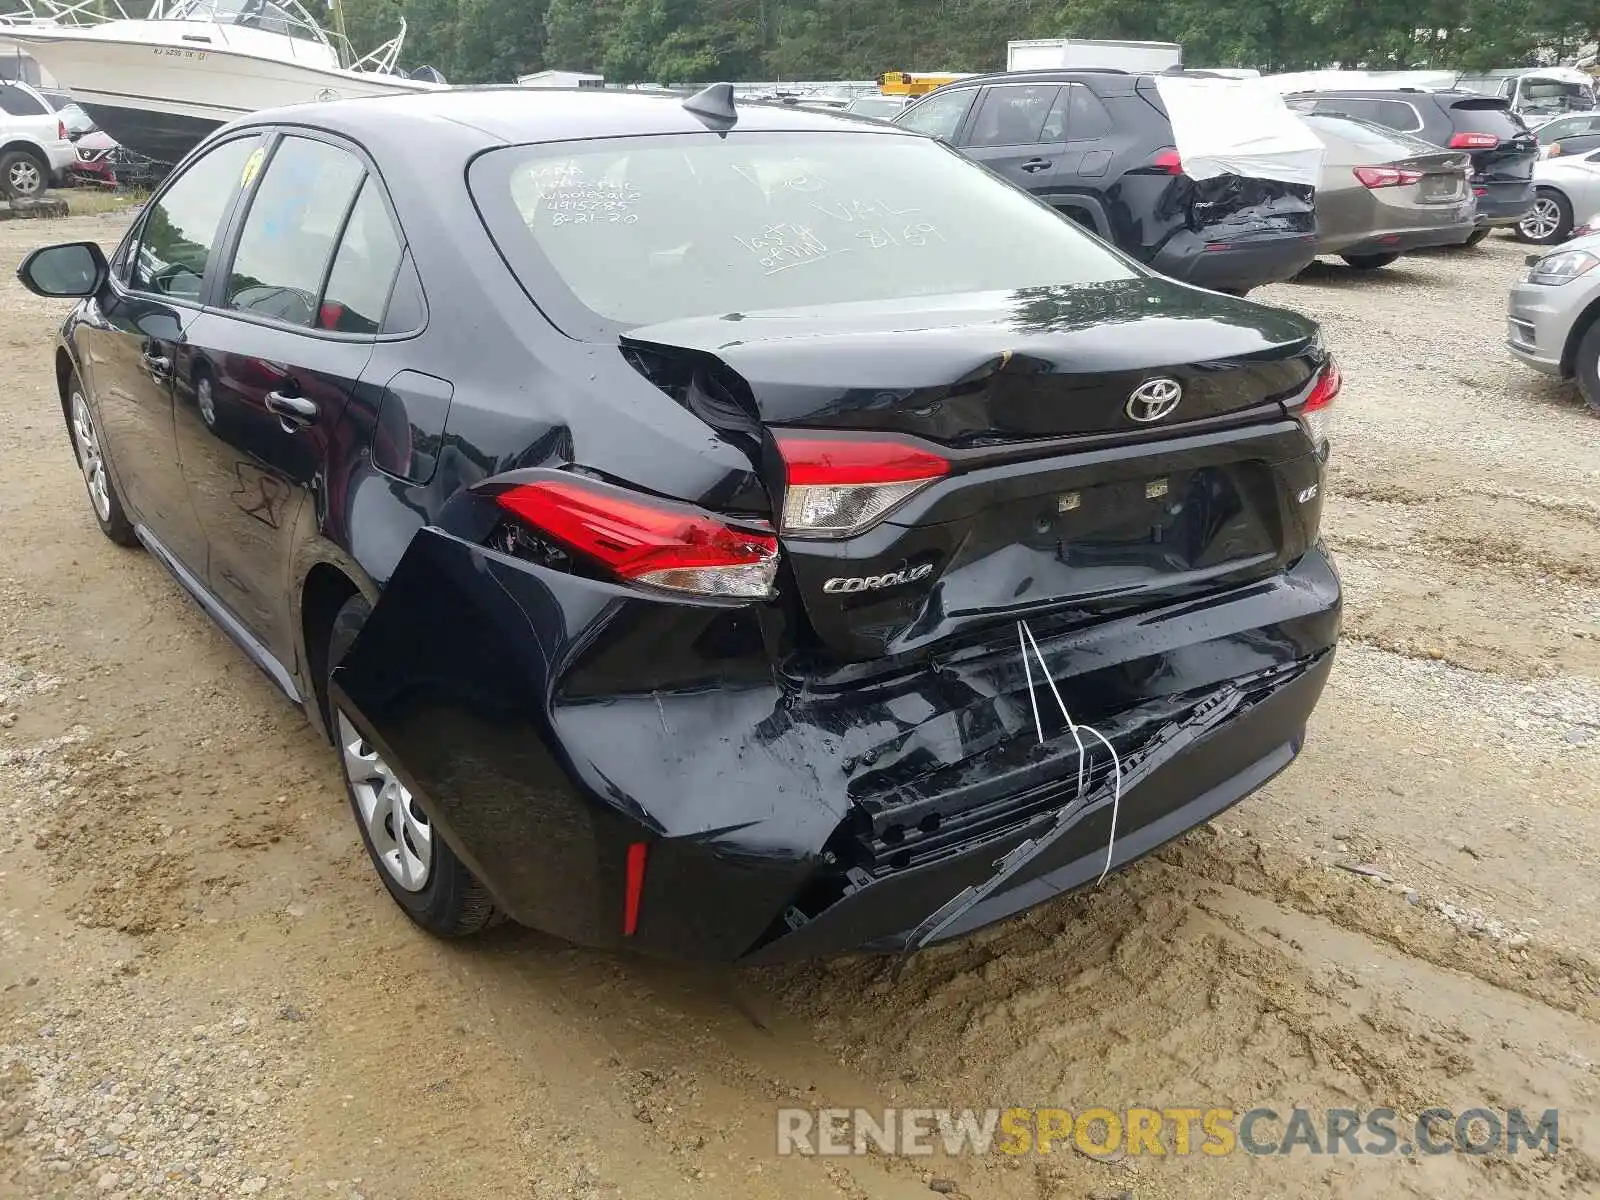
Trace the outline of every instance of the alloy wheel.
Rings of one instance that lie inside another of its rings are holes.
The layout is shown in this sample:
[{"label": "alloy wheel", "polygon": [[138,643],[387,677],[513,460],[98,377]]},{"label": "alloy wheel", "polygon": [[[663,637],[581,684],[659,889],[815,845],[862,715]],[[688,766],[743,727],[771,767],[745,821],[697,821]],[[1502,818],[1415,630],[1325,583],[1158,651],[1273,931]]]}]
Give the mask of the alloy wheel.
[{"label": "alloy wheel", "polygon": [[406,892],[418,892],[427,886],[432,872],[433,848],[431,825],[407,788],[400,782],[378,751],[365,739],[342,711],[336,711],[341,760],[375,857],[394,882]]},{"label": "alloy wheel", "polygon": [[81,392],[74,389],[71,398],[71,425],[79,462],[93,507],[101,521],[109,521],[111,516],[111,493],[104,460],[100,449],[98,436],[87,404]]},{"label": "alloy wheel", "polygon": [[210,428],[214,428],[216,423],[216,415],[214,395],[210,378],[202,375],[196,382],[196,395],[198,411],[204,423]]},{"label": "alloy wheel", "polygon": [[1519,227],[1524,236],[1533,241],[1542,241],[1552,236],[1559,227],[1561,220],[1561,213],[1556,201],[1546,196],[1541,196],[1535,200],[1533,208],[1522,220]]},{"label": "alloy wheel", "polygon": [[43,177],[38,165],[30,159],[24,158],[12,163],[7,176],[7,183],[12,194],[31,197],[43,190]]}]

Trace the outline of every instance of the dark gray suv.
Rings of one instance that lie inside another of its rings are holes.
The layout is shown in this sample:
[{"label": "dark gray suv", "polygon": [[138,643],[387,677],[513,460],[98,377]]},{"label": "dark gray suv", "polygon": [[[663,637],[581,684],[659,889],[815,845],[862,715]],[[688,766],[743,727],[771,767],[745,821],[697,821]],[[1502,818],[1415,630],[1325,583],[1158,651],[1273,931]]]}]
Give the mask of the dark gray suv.
[{"label": "dark gray suv", "polygon": [[1155,77],[1106,70],[1007,72],[968,78],[929,93],[894,119],[896,124],[939,138],[1087,226],[1142,263],[1173,278],[1235,294],[1298,275],[1316,254],[1314,189],[1275,181],[1228,175],[1201,181],[1185,174]]}]

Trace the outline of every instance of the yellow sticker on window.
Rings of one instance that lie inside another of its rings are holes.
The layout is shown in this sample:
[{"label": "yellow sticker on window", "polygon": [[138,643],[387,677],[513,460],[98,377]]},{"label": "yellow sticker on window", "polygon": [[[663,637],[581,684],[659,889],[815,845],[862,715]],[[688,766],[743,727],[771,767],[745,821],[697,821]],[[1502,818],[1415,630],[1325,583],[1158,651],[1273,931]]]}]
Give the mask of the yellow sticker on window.
[{"label": "yellow sticker on window", "polygon": [[257,147],[246,161],[243,168],[240,184],[241,188],[248,187],[258,172],[264,159],[265,151],[264,147]]}]

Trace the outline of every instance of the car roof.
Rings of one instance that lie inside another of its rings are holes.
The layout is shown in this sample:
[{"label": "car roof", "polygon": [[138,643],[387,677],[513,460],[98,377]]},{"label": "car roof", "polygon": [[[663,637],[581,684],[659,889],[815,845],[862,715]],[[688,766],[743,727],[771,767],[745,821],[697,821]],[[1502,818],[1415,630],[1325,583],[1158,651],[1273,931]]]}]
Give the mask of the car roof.
[{"label": "car roof", "polygon": [[[393,133],[402,129],[410,136],[426,139],[430,122],[448,122],[455,132],[477,130],[486,146],[628,136],[704,132],[709,126],[684,107],[685,96],[670,93],[592,89],[560,89],[501,86],[440,89],[388,96],[289,106],[257,112],[237,123],[239,127],[263,124],[312,125],[358,138],[365,133]],[[792,105],[736,101],[736,131],[867,132],[892,136],[913,136],[890,126],[869,126],[831,111]]]}]

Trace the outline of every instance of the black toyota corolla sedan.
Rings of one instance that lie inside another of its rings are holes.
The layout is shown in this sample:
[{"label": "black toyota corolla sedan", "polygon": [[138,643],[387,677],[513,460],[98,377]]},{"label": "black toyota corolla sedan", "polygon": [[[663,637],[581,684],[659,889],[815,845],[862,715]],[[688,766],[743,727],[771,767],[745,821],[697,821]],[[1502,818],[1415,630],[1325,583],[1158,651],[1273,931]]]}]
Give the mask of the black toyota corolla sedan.
[{"label": "black toyota corolla sedan", "polygon": [[1157,277],[1019,190],[927,138],[803,109],[740,106],[720,87],[689,101],[641,94],[463,90],[263,111],[215,133],[178,167],[109,256],[88,242],[36,251],[19,275],[38,294],[81,297],[54,351],[61,404],[97,521],[111,540],[151,551],[333,744],[363,839],[387,891],[419,925],[442,936],[471,933],[503,915],[579,943],[706,959],[761,961],[863,948],[904,952],[954,936],[1097,878],[1234,804],[1292,762],[1333,661],[1341,589],[1317,534],[1337,369],[1308,320]]}]

